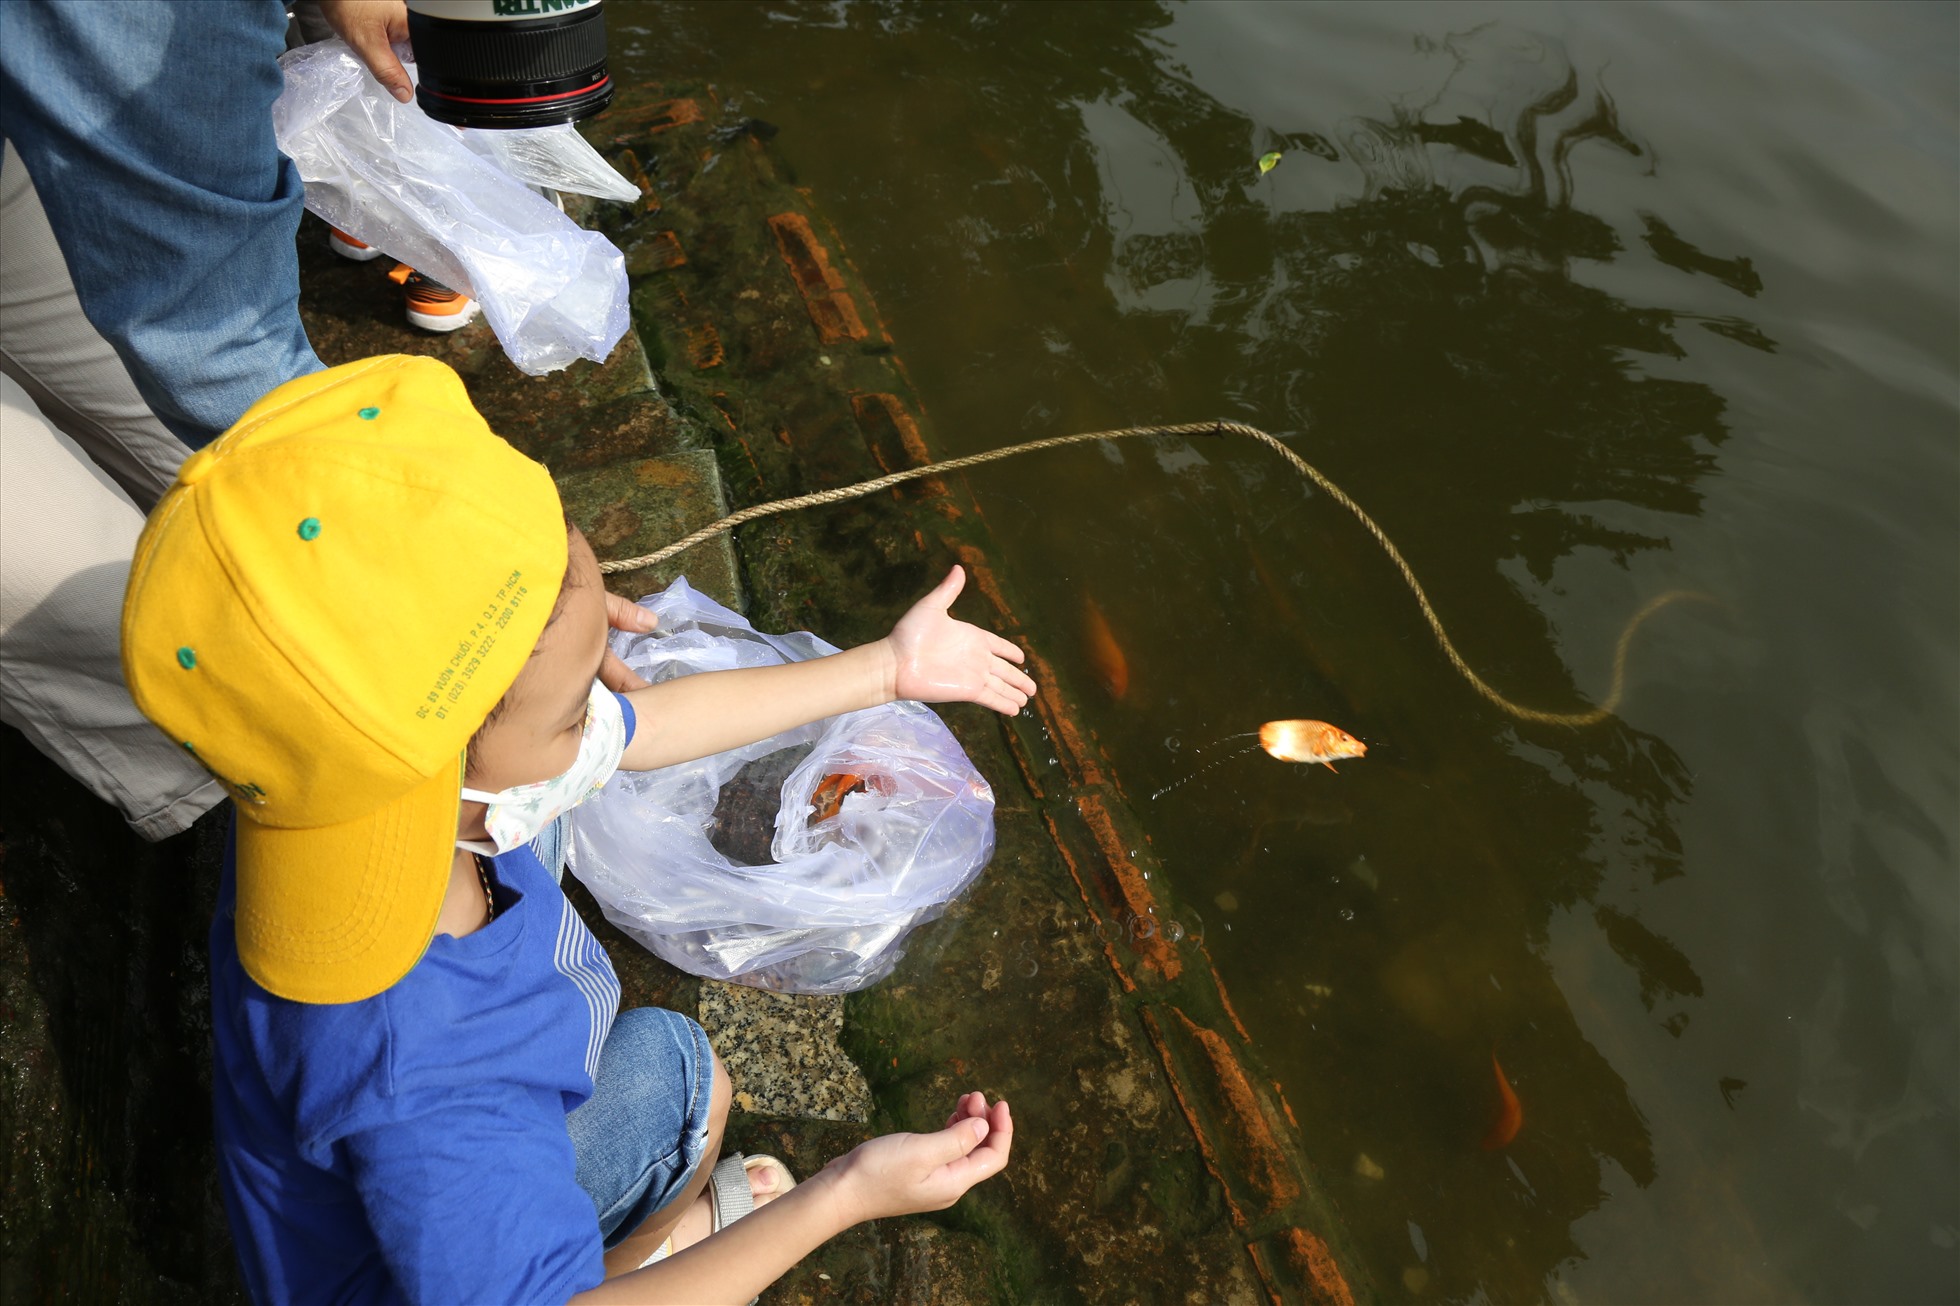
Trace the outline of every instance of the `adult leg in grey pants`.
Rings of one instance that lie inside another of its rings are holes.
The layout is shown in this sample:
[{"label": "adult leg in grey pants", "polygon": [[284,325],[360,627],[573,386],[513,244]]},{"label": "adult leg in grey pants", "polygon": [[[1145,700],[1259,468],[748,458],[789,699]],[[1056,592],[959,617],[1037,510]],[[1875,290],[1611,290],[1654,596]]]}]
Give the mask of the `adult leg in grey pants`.
[{"label": "adult leg in grey pants", "polygon": [[122,679],[119,646],[120,611],[129,562],[145,514],[170,483],[188,450],[150,413],[113,349],[87,323],[27,173],[9,144],[0,167],[0,720],[21,730],[37,748],[124,815],[136,832],[153,841],[179,832],[226,796],[214,779],[136,710]]}]

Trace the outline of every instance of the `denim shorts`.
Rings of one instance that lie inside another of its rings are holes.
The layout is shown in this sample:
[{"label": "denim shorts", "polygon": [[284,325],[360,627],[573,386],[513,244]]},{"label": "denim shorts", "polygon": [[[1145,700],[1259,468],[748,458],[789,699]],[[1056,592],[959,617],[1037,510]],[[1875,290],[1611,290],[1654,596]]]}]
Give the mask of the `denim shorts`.
[{"label": "denim shorts", "polygon": [[647,1006],[620,1012],[603,1045],[593,1095],[566,1118],[576,1155],[576,1179],[593,1200],[608,1250],[633,1233],[648,1216],[673,1202],[703,1163],[709,1138],[714,1061],[706,1034],[695,1021],[672,1011]]}]

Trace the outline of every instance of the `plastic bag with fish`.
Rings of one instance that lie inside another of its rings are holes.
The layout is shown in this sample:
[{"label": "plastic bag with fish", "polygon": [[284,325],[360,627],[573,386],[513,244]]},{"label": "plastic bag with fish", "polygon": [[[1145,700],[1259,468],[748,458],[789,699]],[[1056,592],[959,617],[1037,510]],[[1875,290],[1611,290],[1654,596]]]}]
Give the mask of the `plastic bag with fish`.
[{"label": "plastic bag with fish", "polygon": [[[822,720],[752,745],[653,772],[618,772],[600,794],[573,811],[569,866],[615,925],[669,963],[698,975],[787,992],[840,993],[867,987],[891,972],[912,929],[938,916],[977,876],[994,851],[993,792],[939,718],[921,703],[900,702]],[[653,683],[701,672],[813,659],[838,651],[808,631],[772,636],[680,581],[640,601],[660,618],[651,634],[614,633],[612,646],[632,669]],[[762,850],[745,839],[743,856],[732,856],[724,793],[761,775],[781,797],[764,865],[745,864]],[[771,761],[789,764],[779,782]]]}]

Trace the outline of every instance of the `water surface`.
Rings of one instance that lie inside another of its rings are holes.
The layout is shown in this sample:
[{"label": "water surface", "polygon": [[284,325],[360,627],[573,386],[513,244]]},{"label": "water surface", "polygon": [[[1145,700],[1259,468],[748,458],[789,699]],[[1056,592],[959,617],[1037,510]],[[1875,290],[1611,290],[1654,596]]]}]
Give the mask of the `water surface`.
[{"label": "water surface", "polygon": [[[1960,905],[1960,422],[1958,11],[1952,6],[1066,5],[977,8],[614,3],[616,73],[714,81],[740,113],[764,118],[869,280],[948,452],[1131,423],[1229,417],[1276,431],[1368,508],[1406,554],[1471,665],[1520,703],[1565,710],[1598,700],[1626,619],[1655,594],[1694,590],[1639,632],[1620,716],[1579,732],[1520,722],[1475,696],[1442,658],[1396,572],[1354,523],[1262,449],[1205,441],[1044,454],[972,478],[1046,654],[1094,694],[1093,603],[1128,662],[1128,686],[1096,703],[1094,721],[1303,1131],[1377,1281],[1394,1297],[1459,1301],[1905,1301],[1950,1298],[1960,1282]],[[1226,737],[1292,715],[1334,720],[1372,746],[1338,774],[1274,763]],[[1521,1099],[1524,1126],[1508,1148],[1482,1147],[1496,1104],[1494,1054]]]}]

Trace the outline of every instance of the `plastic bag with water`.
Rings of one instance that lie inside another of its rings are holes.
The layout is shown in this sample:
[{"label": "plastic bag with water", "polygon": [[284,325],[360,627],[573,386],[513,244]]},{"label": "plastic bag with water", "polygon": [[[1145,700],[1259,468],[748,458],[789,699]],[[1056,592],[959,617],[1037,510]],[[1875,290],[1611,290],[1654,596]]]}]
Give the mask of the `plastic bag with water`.
[{"label": "plastic bag with water", "polygon": [[580,228],[503,166],[510,159],[525,178],[561,189],[586,189],[573,179],[596,185],[595,168],[611,171],[588,145],[583,159],[567,143],[585,144],[569,128],[522,142],[472,148],[463,130],[433,121],[415,104],[398,104],[339,39],[293,49],[281,58],[286,87],[273,108],[279,148],[295,161],[306,184],[306,206],[329,224],[475,299],[512,362],[527,374],[540,375],[563,368],[580,357],[602,362],[622,337],[630,320],[624,257],[602,234]]},{"label": "plastic bag with water", "polygon": [[[921,703],[901,702],[821,720],[763,742],[654,772],[618,772],[599,794],[573,811],[569,866],[613,923],[669,963],[694,974],[794,993],[843,993],[866,987],[891,973],[913,928],[938,916],[977,876],[994,851],[993,792],[939,718]],[[613,648],[652,684],[705,671],[771,665],[823,656],[838,650],[809,632],[767,635],[680,580],[640,602],[660,616],[655,633],[613,635]],[[743,806],[724,801],[731,786],[779,800],[763,864],[746,864],[765,850],[758,837],[728,828]]]}]

